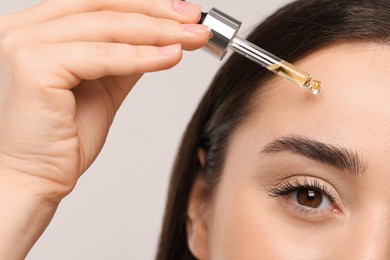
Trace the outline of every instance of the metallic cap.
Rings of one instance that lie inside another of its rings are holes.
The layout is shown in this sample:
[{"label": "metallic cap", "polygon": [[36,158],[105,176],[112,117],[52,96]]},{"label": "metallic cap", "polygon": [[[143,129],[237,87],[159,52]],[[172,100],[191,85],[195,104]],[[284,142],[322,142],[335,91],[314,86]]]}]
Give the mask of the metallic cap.
[{"label": "metallic cap", "polygon": [[200,23],[208,26],[212,35],[208,43],[205,47],[213,54],[222,60],[225,55],[230,44],[233,39],[236,35],[240,27],[242,22],[235,19],[215,8],[213,8],[207,13],[202,13],[202,18]]}]

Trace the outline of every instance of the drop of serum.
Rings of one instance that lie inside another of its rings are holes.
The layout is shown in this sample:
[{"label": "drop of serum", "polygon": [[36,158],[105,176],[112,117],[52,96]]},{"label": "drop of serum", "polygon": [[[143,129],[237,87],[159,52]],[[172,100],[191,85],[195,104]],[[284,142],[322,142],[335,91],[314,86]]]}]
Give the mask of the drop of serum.
[{"label": "drop of serum", "polygon": [[311,80],[309,84],[309,88],[312,92],[312,93],[316,95],[319,94],[320,90],[321,90],[322,84],[320,81],[316,80]]}]

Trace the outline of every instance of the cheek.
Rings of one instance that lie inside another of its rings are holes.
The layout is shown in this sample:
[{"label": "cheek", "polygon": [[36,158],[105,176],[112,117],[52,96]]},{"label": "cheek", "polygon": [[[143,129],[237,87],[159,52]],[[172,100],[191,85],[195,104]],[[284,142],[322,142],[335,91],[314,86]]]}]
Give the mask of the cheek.
[{"label": "cheek", "polygon": [[215,196],[212,202],[208,225],[209,237],[209,251],[210,255],[209,259],[217,260],[222,259],[325,259],[330,257],[330,252],[334,253],[338,243],[335,239],[334,233],[318,232],[315,227],[305,226],[301,226],[296,222],[291,221],[287,216],[275,209],[275,203],[274,199],[270,198],[267,193],[254,185],[238,180],[240,178],[222,178],[216,191]]},{"label": "cheek", "polygon": [[[289,255],[283,253],[283,247],[287,245],[281,241],[281,234],[285,235],[285,231],[272,216],[267,208],[267,202],[270,198],[263,196],[259,196],[259,192],[252,189],[246,184],[236,180],[230,180],[227,178],[222,178],[213,201],[212,211],[210,215],[209,236],[211,259],[267,259],[277,256],[272,253],[278,252],[278,257],[285,258]],[[274,247],[280,247],[279,249]]]}]

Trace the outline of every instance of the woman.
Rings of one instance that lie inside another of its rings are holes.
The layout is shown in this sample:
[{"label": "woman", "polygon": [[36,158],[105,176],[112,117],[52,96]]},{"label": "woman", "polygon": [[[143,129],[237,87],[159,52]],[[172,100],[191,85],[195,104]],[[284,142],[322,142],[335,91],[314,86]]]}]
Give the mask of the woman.
[{"label": "woman", "polygon": [[[390,255],[388,191],[388,156],[390,120],[389,93],[387,86],[389,71],[387,60],[390,50],[387,44],[390,38],[389,15],[390,6],[386,1],[352,0],[301,0],[284,8],[254,30],[249,40],[279,56],[293,62],[323,81],[324,90],[318,97],[297,88],[286,80],[277,78],[244,58],[234,55],[219,72],[193,118],[184,137],[173,174],[158,259],[353,259],[357,258],[384,259]],[[177,45],[162,49],[154,47],[141,47],[135,52],[127,46],[99,43],[105,41],[165,45],[180,42],[185,48],[194,49],[204,45],[208,35],[201,26],[193,25],[199,17],[199,9],[190,12],[187,3],[160,1],[149,15],[171,19],[162,28],[174,32],[175,37],[165,38],[140,37],[144,42],[122,38],[121,32],[113,32],[115,37],[106,31],[99,35],[67,34],[64,25],[105,15],[112,19],[112,13],[81,13],[101,9],[97,6],[70,5],[46,16],[45,8],[54,8],[55,0],[20,15],[2,19],[3,35],[1,43],[3,86],[1,96],[0,165],[1,179],[0,196],[2,213],[0,217],[0,256],[7,259],[23,258],[49,222],[60,200],[71,191],[80,175],[92,162],[101,147],[115,111],[131,87],[124,88],[129,81],[135,83],[139,76],[99,79],[106,75],[126,76],[169,67],[178,62],[181,53]],[[138,59],[123,59],[123,54],[146,53]],[[42,15],[32,21],[28,13],[40,11]],[[87,131],[92,125],[101,131],[94,135]],[[155,27],[154,18],[146,17],[154,22],[145,23],[148,29]],[[38,66],[30,66],[38,56],[43,63]],[[97,62],[92,65],[79,57],[85,56]],[[42,31],[57,32],[48,39]],[[148,8],[140,4],[136,11],[141,12]],[[116,2],[111,2],[113,11],[117,10]],[[68,16],[78,8],[79,14]],[[145,19],[144,15],[130,18]]]},{"label": "woman", "polygon": [[281,9],[256,28],[248,38],[252,42],[279,56],[295,63],[323,82],[323,91],[317,97],[285,80],[278,78],[241,56],[235,55],[221,68],[193,117],[183,138],[172,177],[163,230],[157,259],[389,259],[390,251],[389,163],[390,128],[389,83],[390,2],[383,0],[300,0]]}]

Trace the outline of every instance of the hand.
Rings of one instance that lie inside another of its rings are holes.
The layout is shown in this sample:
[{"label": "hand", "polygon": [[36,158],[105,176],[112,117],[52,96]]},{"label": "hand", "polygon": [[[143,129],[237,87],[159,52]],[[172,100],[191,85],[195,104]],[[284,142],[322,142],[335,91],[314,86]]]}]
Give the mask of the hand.
[{"label": "hand", "polygon": [[209,35],[207,27],[196,24],[200,17],[200,7],[186,2],[167,0],[66,0],[48,0],[25,11],[0,18],[0,207],[0,234],[0,259],[23,258],[48,224],[58,204],[74,187],[79,177],[93,162],[103,145],[116,112],[124,99],[143,73],[170,68],[180,61],[183,49],[192,50],[202,47],[208,40]]},{"label": "hand", "polygon": [[70,0],[66,1],[50,0],[23,12],[3,18],[0,42],[0,74],[2,79],[0,97],[0,163],[1,175],[22,183],[35,194],[39,194],[51,201],[57,202],[72,190],[78,178],[92,164],[102,147],[115,114],[125,97],[143,73],[170,68],[181,60],[181,46],[187,50],[197,49],[206,43],[208,36],[207,28],[196,24],[200,15],[200,7],[185,2],[166,0],[124,0],[104,1]]}]

